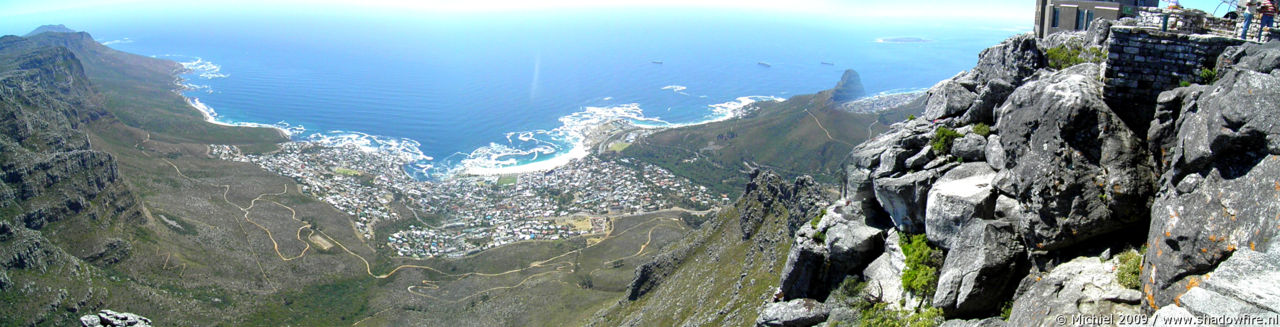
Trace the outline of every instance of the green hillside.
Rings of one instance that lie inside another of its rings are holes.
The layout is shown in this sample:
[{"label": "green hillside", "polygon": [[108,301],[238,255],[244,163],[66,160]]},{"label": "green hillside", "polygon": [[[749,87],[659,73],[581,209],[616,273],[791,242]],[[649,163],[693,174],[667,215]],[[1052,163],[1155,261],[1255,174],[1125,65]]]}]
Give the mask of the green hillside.
[{"label": "green hillside", "polygon": [[743,172],[748,166],[766,168],[788,177],[811,175],[821,182],[830,183],[838,181],[841,164],[854,145],[886,130],[888,125],[923,111],[923,100],[917,100],[899,107],[876,113],[853,113],[839,109],[830,102],[831,90],[814,94],[796,96],[781,102],[757,102],[755,111],[742,118],[663,131],[637,141],[621,153],[625,155],[655,164],[723,193],[732,194],[738,191],[747,181]]}]

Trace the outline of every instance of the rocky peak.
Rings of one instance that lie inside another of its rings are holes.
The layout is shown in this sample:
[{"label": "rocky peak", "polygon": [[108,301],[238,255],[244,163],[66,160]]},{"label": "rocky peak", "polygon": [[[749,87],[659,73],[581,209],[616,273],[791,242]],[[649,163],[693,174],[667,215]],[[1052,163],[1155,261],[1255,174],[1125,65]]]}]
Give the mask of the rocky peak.
[{"label": "rocky peak", "polygon": [[840,80],[834,89],[831,100],[836,103],[841,103],[856,100],[865,96],[866,92],[858,74],[854,69],[848,69],[844,71]]}]

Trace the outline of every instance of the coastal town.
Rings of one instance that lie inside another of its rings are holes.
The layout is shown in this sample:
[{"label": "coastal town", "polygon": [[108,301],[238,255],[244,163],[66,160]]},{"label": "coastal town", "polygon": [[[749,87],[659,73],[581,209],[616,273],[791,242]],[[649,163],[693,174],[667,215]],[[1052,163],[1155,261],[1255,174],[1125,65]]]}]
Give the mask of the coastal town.
[{"label": "coastal town", "polygon": [[[329,146],[314,142],[290,142],[281,145],[281,150],[266,154],[243,154],[235,146],[213,145],[210,153],[222,159],[256,164],[268,170],[295,179],[303,191],[354,217],[356,230],[367,240],[386,245],[398,256],[421,258],[464,255],[522,240],[563,239],[599,231],[598,217],[608,214],[637,213],[677,207],[702,210],[727,202],[728,194],[712,194],[708,190],[657,166],[628,159],[605,159],[598,156],[587,156],[551,170],[510,175],[456,176],[436,181],[419,181],[405,172],[406,158],[356,146]],[[556,220],[571,215],[595,217],[584,229]],[[407,221],[404,227],[378,234],[376,225]],[[434,226],[421,216],[440,217]]]}]

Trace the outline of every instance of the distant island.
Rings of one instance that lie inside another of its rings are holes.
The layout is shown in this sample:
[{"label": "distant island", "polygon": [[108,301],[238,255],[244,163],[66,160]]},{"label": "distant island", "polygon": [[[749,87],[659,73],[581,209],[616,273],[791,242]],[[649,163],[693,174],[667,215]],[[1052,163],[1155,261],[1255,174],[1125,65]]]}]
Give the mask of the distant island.
[{"label": "distant island", "polygon": [[932,42],[932,40],[915,37],[893,37],[889,38],[883,38],[877,39],[876,43],[923,43]]}]

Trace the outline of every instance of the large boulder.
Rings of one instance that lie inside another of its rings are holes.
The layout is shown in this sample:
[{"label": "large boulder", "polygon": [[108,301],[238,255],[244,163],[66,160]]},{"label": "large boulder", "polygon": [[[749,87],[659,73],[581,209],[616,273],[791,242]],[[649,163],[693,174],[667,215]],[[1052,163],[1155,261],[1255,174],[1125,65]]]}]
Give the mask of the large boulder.
[{"label": "large boulder", "polygon": [[951,243],[964,225],[974,219],[989,219],[993,216],[995,193],[992,184],[996,174],[987,164],[980,162],[963,164],[950,170],[937,181],[929,191],[926,205],[925,224],[925,233],[931,243],[937,244],[944,248],[951,249]]},{"label": "large boulder", "polygon": [[901,275],[906,266],[905,257],[899,242],[899,233],[895,230],[890,230],[885,236],[884,252],[868,265],[862,274],[866,282],[865,294],[872,299],[885,303],[891,308],[902,310],[907,310],[916,308],[920,302],[920,298],[906,291],[902,286]]},{"label": "large boulder", "polygon": [[769,303],[765,305],[756,321],[756,326],[783,327],[803,327],[812,326],[825,321],[830,312],[830,308],[826,305],[813,299],[805,298],[782,302]]},{"label": "large boulder", "polygon": [[1037,43],[1035,36],[1031,34],[1023,34],[1006,40],[1000,44],[984,50],[979,56],[978,62],[974,69],[959,74],[932,87],[926,94],[926,107],[922,117],[929,121],[952,118],[958,118],[957,125],[981,122],[990,122],[992,109],[999,106],[1008,95],[1017,87],[1021,85],[1038,70],[1047,66],[1047,60]]},{"label": "large boulder", "polygon": [[867,226],[863,217],[857,207],[838,209],[836,205],[828,208],[816,224],[804,224],[796,233],[795,239],[782,272],[779,290],[783,299],[812,298],[824,298],[849,274],[859,271],[880,252],[883,241],[884,230]]},{"label": "large boulder", "polygon": [[936,129],[935,125],[922,119],[916,119],[895,123],[890,126],[889,130],[873,137],[854,147],[849,156],[848,161],[852,166],[863,169],[874,170],[880,166],[882,154],[893,148],[897,148],[912,154],[928,145]]},{"label": "large boulder", "polygon": [[988,316],[998,310],[1004,299],[1010,296],[1018,280],[1026,272],[1021,269],[1025,251],[1012,225],[1004,221],[975,220],[965,225],[951,250],[947,255],[941,270],[938,284],[933,300],[933,306],[942,309],[948,317],[977,317]]},{"label": "large boulder", "polygon": [[996,180],[997,190],[1017,200],[1019,211],[1028,213],[1014,216],[1027,243],[1046,250],[1063,248],[1103,234],[1141,225],[1147,215],[1154,182],[1151,160],[1141,139],[1123,123],[1102,99],[1102,84],[1098,80],[1098,66],[1091,64],[1081,64],[1040,78],[1017,89],[997,112],[997,128],[1005,163]]},{"label": "large boulder", "polygon": [[924,233],[925,207],[930,188],[945,169],[934,169],[913,172],[897,177],[876,178],[874,184],[876,199],[891,218],[896,228],[907,233]]},{"label": "large boulder", "polygon": [[1062,318],[1091,316],[1102,317],[1114,317],[1124,315],[1136,316],[1142,314],[1140,292],[1123,287],[1117,282],[1114,270],[1117,260],[1101,261],[1095,257],[1080,257],[1066,263],[1059,265],[1047,274],[1028,275],[1023,281],[1025,289],[1020,288],[1019,294],[1014,301],[1008,323],[1013,326],[1063,326]]},{"label": "large boulder", "polygon": [[986,138],[975,133],[969,133],[958,139],[954,140],[951,151],[952,155],[956,156],[966,162],[977,162],[985,160],[986,154]]},{"label": "large boulder", "polygon": [[1191,288],[1177,299],[1178,305],[1195,315],[1226,316],[1280,317],[1280,284],[1275,283],[1280,279],[1280,253],[1265,253],[1248,250],[1241,250],[1234,253],[1230,258],[1223,262],[1210,274],[1197,280],[1196,286]]},{"label": "large boulder", "polygon": [[1150,139],[1152,148],[1168,149],[1157,157],[1169,167],[1160,178],[1161,191],[1153,203],[1147,240],[1149,245],[1142,271],[1143,289],[1154,307],[1168,305],[1189,289],[1188,285],[1226,259],[1232,252],[1244,249],[1265,251],[1280,230],[1280,201],[1275,200],[1280,193],[1280,135],[1280,115],[1273,114],[1280,105],[1280,76],[1230,67],[1211,87],[1190,90],[1182,89],[1166,92],[1161,96],[1168,104],[1160,108],[1164,111],[1179,110],[1172,123],[1154,123],[1149,134],[1162,137]]}]

